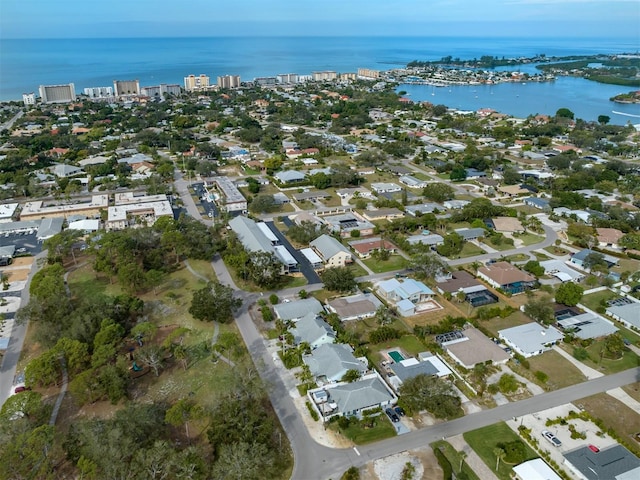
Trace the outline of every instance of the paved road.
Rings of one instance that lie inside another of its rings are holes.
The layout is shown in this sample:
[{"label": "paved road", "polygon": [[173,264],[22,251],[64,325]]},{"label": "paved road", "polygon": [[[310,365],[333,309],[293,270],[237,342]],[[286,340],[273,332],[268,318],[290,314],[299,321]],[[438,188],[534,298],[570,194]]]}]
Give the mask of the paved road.
[{"label": "paved road", "polygon": [[[2,360],[2,364],[0,368],[0,407],[2,406],[10,394],[13,383],[16,373],[17,365],[20,358],[22,348],[28,325],[28,321],[21,324],[16,323],[13,327],[9,343]],[[34,274],[39,270],[38,261],[40,259],[44,260],[47,256],[46,250],[36,256],[24,288],[21,293],[21,306],[25,306],[29,301],[30,297],[29,290],[31,280]]]},{"label": "paved road", "polygon": [[20,110],[13,117],[7,121],[0,125],[0,131],[6,129],[10,129],[16,121],[24,115],[24,111]]}]

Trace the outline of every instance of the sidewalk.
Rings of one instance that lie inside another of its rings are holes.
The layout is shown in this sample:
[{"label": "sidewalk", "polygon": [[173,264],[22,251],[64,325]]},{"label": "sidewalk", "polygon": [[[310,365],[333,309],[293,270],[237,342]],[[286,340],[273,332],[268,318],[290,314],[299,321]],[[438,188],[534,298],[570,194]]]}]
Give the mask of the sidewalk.
[{"label": "sidewalk", "polygon": [[[445,439],[458,451],[466,452],[467,456],[464,460],[478,477],[484,480],[498,480],[498,477],[494,473],[482,460],[468,444],[467,444],[462,435],[458,435]],[[458,468],[457,464],[454,468]]]},{"label": "sidewalk", "polygon": [[585,365],[581,362],[576,359],[561,348],[556,345],[552,349],[569,361],[581,371],[585,376],[589,380],[604,376],[604,374],[592,368]]},{"label": "sidewalk", "polygon": [[628,394],[621,388],[618,388],[606,391],[607,394],[615,398],[633,410],[637,413],[640,413],[640,403]]}]

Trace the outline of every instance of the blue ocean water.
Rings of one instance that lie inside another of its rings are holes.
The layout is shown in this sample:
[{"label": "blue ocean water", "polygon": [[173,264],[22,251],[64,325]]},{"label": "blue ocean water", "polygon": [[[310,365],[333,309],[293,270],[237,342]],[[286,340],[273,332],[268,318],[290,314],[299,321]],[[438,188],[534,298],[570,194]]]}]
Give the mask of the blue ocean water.
[{"label": "blue ocean water", "polygon": [[[246,80],[261,76],[289,73],[308,74],[316,70],[354,71],[360,67],[384,70],[405,65],[412,60],[435,60],[447,55],[463,58],[478,58],[483,55],[511,56],[556,55],[637,52],[640,48],[636,38],[584,39],[537,38],[533,36],[522,38],[426,37],[220,37],[200,38],[36,39],[28,40],[4,39],[0,41],[0,100],[19,100],[23,92],[37,91],[39,84],[74,83],[78,93],[85,87],[112,85],[114,79],[139,79],[142,86],[163,83],[182,83],[185,75],[205,73],[211,76],[213,82],[218,75],[235,74]],[[566,99],[577,104],[581,101],[580,90],[594,90],[593,97],[607,104],[612,90],[580,79],[578,84],[559,91],[551,84],[533,94],[560,98],[573,88],[578,89],[576,97]],[[530,106],[537,112],[540,98],[527,99],[521,94],[517,103]],[[596,115],[612,109],[603,104]],[[614,87],[615,93],[630,90],[623,87]],[[578,110],[576,105],[562,105]],[[494,98],[499,89],[494,88]]]}]

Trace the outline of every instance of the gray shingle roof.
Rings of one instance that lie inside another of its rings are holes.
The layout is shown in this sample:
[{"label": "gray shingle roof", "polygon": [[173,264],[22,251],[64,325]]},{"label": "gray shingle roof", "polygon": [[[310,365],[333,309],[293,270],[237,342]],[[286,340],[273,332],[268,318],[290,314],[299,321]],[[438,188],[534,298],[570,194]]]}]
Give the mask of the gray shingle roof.
[{"label": "gray shingle roof", "polygon": [[423,361],[413,365],[406,366],[401,363],[394,363],[390,365],[390,368],[403,382],[418,375],[423,374],[430,376],[434,375],[438,373],[438,369],[428,361]]},{"label": "gray shingle roof", "polygon": [[329,260],[333,256],[340,252],[344,252],[350,255],[350,252],[347,247],[346,247],[333,237],[326,234],[324,234],[319,237],[311,242],[310,241],[310,246],[314,247],[320,254],[325,261]]},{"label": "gray shingle roof", "polygon": [[300,319],[309,313],[318,314],[324,310],[322,305],[316,298],[309,298],[285,303],[274,305],[274,310],[278,318],[282,319],[284,321]]},{"label": "gray shingle roof", "polygon": [[620,475],[636,469],[640,468],[640,460],[634,455],[621,445],[617,444],[609,448],[601,450],[597,453],[592,451],[586,446],[564,454],[564,457],[575,467],[589,480],[610,479],[614,479]]},{"label": "gray shingle roof", "polygon": [[335,387],[329,390],[330,397],[338,406],[341,412],[348,413],[380,405],[382,403],[394,400],[394,397],[377,377],[346,384]]},{"label": "gray shingle roof", "polygon": [[291,331],[297,344],[305,342],[312,344],[324,337],[325,335],[334,339],[336,335],[332,327],[314,313],[308,313],[296,323],[296,326]]},{"label": "gray shingle roof", "polygon": [[310,356],[304,358],[304,362],[308,365],[311,372],[317,377],[325,377],[331,381],[339,381],[348,370],[355,370],[365,373],[368,367],[356,359],[352,352],[352,348],[348,345],[344,344],[325,344],[320,346],[312,352]]},{"label": "gray shingle roof", "polygon": [[229,221],[229,225],[236,234],[238,238],[246,250],[254,252],[265,252],[276,253],[271,243],[257,225],[255,221],[243,216],[238,216]]}]

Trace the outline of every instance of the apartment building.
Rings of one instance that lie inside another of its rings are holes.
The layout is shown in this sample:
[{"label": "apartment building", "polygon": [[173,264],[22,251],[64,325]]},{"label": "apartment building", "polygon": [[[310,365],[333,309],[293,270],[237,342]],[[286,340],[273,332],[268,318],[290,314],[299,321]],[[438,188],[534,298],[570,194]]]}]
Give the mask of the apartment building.
[{"label": "apartment building", "polygon": [[191,74],[184,78],[184,87],[187,92],[206,90],[210,88],[210,77],[204,74],[201,74],[197,76]]},{"label": "apartment building", "polygon": [[226,75],[224,76],[219,76],[217,79],[217,84],[219,88],[229,89],[232,88],[238,88],[241,84],[241,80],[239,75]]},{"label": "apartment building", "polygon": [[73,83],[58,85],[39,85],[39,93],[43,103],[70,103],[75,101],[76,99],[75,87]]}]

